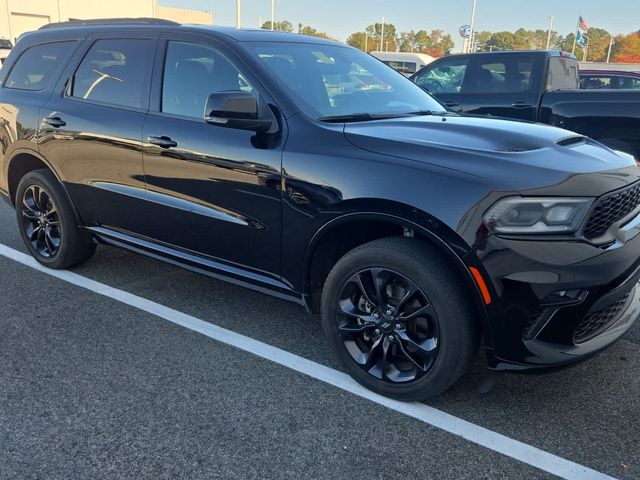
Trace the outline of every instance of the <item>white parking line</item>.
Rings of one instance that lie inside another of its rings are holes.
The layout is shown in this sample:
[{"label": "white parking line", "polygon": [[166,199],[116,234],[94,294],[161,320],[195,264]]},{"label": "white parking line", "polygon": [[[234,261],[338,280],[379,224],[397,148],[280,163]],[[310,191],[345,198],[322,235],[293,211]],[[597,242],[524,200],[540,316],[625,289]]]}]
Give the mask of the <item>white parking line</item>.
[{"label": "white parking line", "polygon": [[562,458],[532,446],[420,403],[406,403],[390,399],[369,391],[355,382],[346,374],[296,355],[149,300],[68,271],[52,270],[45,268],[31,257],[0,243],[0,255],[51,276],[149,313],[220,342],[237,348],[266,359],[393,410],[401,413],[465,439],[476,444],[565,479],[585,480],[608,479],[614,478],[589,468]]}]

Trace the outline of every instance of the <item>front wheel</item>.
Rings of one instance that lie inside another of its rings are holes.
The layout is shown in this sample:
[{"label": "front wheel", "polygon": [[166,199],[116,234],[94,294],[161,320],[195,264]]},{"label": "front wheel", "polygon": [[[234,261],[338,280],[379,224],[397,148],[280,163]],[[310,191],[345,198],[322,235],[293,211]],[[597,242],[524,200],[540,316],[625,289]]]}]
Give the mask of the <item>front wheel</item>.
[{"label": "front wheel", "polygon": [[64,269],[85,261],[92,256],[96,248],[95,244],[87,242],[80,230],[74,212],[73,207],[61,185],[56,178],[49,170],[42,169],[29,172],[20,180],[17,190],[15,203],[18,226],[25,245],[36,260],[47,267],[55,269]]},{"label": "front wheel", "polygon": [[468,367],[475,354],[478,336],[469,300],[458,276],[435,247],[416,239],[402,238],[387,238],[368,243],[351,251],[338,261],[327,278],[322,297],[322,322],[325,332],[347,371],[361,384],[380,394],[405,401],[423,400],[438,395],[455,383]]}]

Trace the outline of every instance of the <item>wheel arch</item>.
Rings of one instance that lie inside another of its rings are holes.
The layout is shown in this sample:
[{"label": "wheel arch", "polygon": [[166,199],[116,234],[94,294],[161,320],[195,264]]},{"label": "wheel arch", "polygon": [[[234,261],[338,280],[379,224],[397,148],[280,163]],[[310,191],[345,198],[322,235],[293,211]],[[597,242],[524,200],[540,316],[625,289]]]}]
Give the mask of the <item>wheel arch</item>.
[{"label": "wheel arch", "polygon": [[24,148],[15,150],[7,162],[5,177],[7,190],[11,202],[15,208],[17,188],[20,181],[25,175],[32,171],[42,169],[47,169],[52,173],[60,184],[68,200],[73,207],[74,214],[79,225],[84,225],[74,202],[69,194],[65,184],[56,169],[44,157],[34,150]]},{"label": "wheel arch", "polygon": [[[435,246],[450,262],[472,295],[474,309],[478,316],[479,324],[485,337],[485,343],[490,340],[488,312],[480,289],[467,265],[463,259],[470,248],[447,226],[430,215],[422,212],[418,215],[416,209],[410,208],[409,213],[402,214],[395,212],[365,211],[345,213],[328,221],[319,228],[308,243],[304,259],[304,291],[308,298],[309,308],[316,313],[318,309],[322,286],[327,274],[339,259],[350,250],[370,241],[387,236],[400,236],[420,238]],[[366,228],[381,228],[378,235],[361,235],[341,249],[337,247],[345,233],[361,231],[362,227]]]}]

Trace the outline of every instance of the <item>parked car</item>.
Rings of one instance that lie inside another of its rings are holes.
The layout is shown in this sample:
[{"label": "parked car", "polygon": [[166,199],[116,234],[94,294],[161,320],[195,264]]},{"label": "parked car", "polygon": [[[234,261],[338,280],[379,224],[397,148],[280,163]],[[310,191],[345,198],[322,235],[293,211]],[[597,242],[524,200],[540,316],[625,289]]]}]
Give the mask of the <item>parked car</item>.
[{"label": "parked car", "polygon": [[398,71],[406,76],[410,76],[433,61],[434,57],[423,53],[403,52],[372,51],[371,55],[377,58],[387,65]]},{"label": "parked car", "polygon": [[640,72],[632,72],[612,70],[605,71],[603,70],[580,70],[580,79],[579,88],[584,89],[640,89]]},{"label": "parked car", "polygon": [[[4,139],[0,161],[0,192],[16,209],[17,224],[27,249],[43,265],[61,270],[90,259],[98,243],[117,246],[300,304],[321,315],[322,325],[334,352],[354,379],[378,393],[405,400],[419,400],[441,393],[461,378],[481,345],[491,370],[529,372],[567,366],[596,354],[624,334],[640,313],[640,167],[630,158],[576,133],[541,125],[459,115],[447,111],[422,89],[365,53],[337,42],[277,32],[204,26],[184,26],[161,20],[102,20],[52,25],[22,36],[0,74],[0,123]],[[324,78],[356,71],[388,89],[329,89]]]},{"label": "parked car", "polygon": [[455,55],[439,59],[428,65],[411,77],[412,81],[429,91],[435,98],[452,110],[463,113],[493,116],[540,122],[570,130],[595,139],[612,148],[631,154],[640,159],[640,91],[590,90],[579,90],[578,63],[574,55],[556,51],[508,51],[502,52]]}]

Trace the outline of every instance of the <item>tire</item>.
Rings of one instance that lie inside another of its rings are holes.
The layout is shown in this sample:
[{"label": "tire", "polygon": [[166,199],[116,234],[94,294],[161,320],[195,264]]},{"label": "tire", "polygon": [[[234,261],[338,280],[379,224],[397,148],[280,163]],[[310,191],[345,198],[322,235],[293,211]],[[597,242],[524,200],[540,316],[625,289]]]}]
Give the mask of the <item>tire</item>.
[{"label": "tire", "polygon": [[62,186],[51,172],[45,169],[30,171],[20,180],[16,194],[16,215],[19,229],[26,246],[33,257],[44,266],[54,269],[65,269],[83,262],[90,258],[95,251],[96,245],[87,241],[80,229],[75,215],[74,208]]},{"label": "tire", "polygon": [[[359,383],[377,393],[403,401],[418,401],[428,399],[445,391],[464,374],[475,357],[479,337],[477,324],[474,320],[468,292],[463,286],[459,276],[435,247],[418,239],[393,237],[373,241],[352,250],[338,261],[329,274],[324,286],[321,305],[322,323],[326,336],[348,373]],[[386,286],[381,292],[381,303],[374,287],[373,277]],[[403,301],[399,300],[412,290],[416,291]],[[389,362],[385,365],[382,358],[385,354]]]}]

